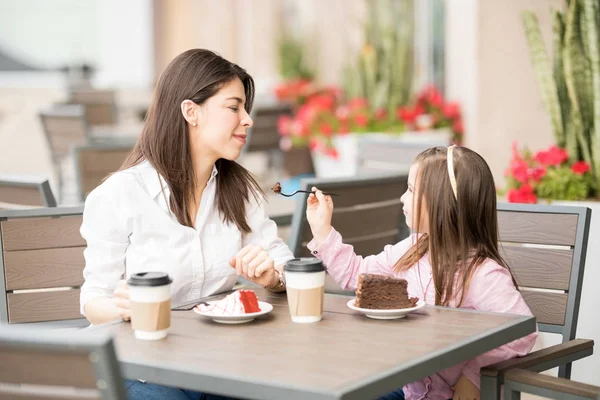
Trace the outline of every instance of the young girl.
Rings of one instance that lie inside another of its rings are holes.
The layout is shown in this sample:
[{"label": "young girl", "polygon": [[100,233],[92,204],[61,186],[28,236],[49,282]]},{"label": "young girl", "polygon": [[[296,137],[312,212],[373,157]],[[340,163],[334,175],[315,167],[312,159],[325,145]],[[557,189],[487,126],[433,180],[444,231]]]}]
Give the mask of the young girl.
[{"label": "young girl", "polygon": [[[423,299],[427,304],[466,308],[482,311],[532,315],[516,287],[511,272],[499,253],[495,187],[491,171],[482,157],[467,148],[452,146],[448,148],[431,148],[418,155],[409,171],[408,189],[401,199],[407,224],[414,232],[412,236],[394,245],[387,245],[380,254],[364,258],[355,254],[351,245],[344,244],[340,235],[331,225],[333,206],[331,198],[314,188],[307,201],[307,216],[314,238],[308,245],[313,254],[324,261],[329,274],[345,289],[355,289],[359,273],[374,273],[407,279],[409,295]],[[527,354],[534,345],[536,334],[531,334],[468,361],[406,386],[382,399],[457,399],[464,400],[479,399],[480,368],[496,362]]]},{"label": "young girl", "polygon": [[[293,256],[277,234],[276,224],[267,217],[263,204],[264,194],[249,172],[235,162],[246,142],[247,130],[253,124],[249,115],[254,97],[254,83],[252,77],[243,69],[208,50],[194,49],[185,52],[174,59],[162,74],[140,138],[121,171],[114,174],[91,193],[86,200],[81,232],[88,245],[84,252],[86,263],[80,301],[82,313],[93,325],[120,318],[130,320],[129,292],[125,280],[131,274],[144,271],[160,271],[168,273],[172,279],[172,305],[176,306],[231,289],[240,274],[274,292],[286,289],[280,272],[282,264]],[[133,381],[126,381],[129,399],[213,399],[217,397]]]}]

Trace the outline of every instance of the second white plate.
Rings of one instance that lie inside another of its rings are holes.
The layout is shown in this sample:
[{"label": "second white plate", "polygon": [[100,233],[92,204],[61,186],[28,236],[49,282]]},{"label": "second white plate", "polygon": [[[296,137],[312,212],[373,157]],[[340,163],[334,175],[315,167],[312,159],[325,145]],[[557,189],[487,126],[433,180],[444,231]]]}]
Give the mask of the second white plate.
[{"label": "second white plate", "polygon": [[347,302],[347,306],[351,309],[360,312],[366,315],[367,317],[375,319],[396,319],[405,317],[408,314],[421,308],[425,306],[425,302],[420,299],[415,307],[399,309],[371,309],[359,308],[354,305],[355,300],[354,298]]},{"label": "second white plate", "polygon": [[261,311],[258,312],[232,316],[228,315],[215,315],[208,311],[200,311],[197,306],[192,310],[196,313],[204,317],[209,318],[216,322],[226,324],[239,324],[249,322],[253,320],[257,317],[268,313],[272,311],[273,307],[270,303],[259,301],[258,300],[258,304]]}]

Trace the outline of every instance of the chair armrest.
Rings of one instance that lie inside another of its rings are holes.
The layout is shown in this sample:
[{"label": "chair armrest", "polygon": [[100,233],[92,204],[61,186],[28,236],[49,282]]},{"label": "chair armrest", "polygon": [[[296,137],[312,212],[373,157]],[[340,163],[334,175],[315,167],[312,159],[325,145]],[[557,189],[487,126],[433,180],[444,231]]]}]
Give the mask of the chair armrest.
[{"label": "chair armrest", "polygon": [[481,368],[481,375],[492,377],[502,376],[508,371],[514,369],[525,369],[536,372],[539,372],[563,365],[568,363],[591,355],[593,352],[594,341],[586,339],[575,339],[570,341],[536,351],[525,356],[504,361]]},{"label": "chair armrest", "polygon": [[505,379],[505,385],[512,386],[511,384],[515,382],[520,383],[518,390],[534,394],[541,394],[536,390],[532,390],[532,388],[545,389],[552,392],[555,396],[557,393],[574,395],[592,399],[596,399],[600,394],[600,387],[595,386],[573,381],[567,379],[541,374],[527,370],[517,369],[506,372]]}]

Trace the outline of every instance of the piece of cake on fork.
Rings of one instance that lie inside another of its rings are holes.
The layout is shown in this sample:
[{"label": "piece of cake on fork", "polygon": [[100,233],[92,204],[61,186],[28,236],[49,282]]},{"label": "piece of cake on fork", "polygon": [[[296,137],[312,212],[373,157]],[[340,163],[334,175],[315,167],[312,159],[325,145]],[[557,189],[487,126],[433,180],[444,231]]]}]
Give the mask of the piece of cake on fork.
[{"label": "piece of cake on fork", "polygon": [[415,307],[419,299],[416,297],[409,298],[407,288],[409,283],[404,279],[399,279],[387,276],[374,274],[363,274],[359,275],[355,301],[354,305],[359,308],[368,309],[398,309]]}]

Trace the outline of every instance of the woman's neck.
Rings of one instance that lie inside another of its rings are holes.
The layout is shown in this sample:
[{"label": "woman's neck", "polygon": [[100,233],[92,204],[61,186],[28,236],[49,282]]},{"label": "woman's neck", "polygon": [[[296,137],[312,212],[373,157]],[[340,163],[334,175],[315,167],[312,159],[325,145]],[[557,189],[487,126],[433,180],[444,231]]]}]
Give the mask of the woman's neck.
[{"label": "woman's neck", "polygon": [[195,173],[196,187],[201,193],[206,186],[211,175],[215,161],[208,157],[201,157],[193,161],[193,165]]}]

